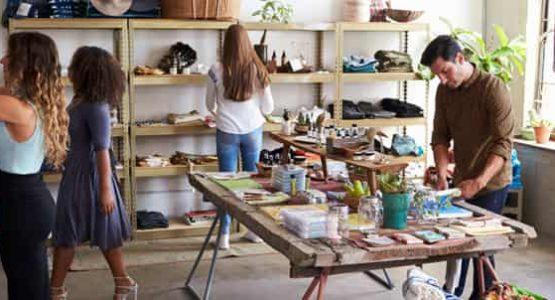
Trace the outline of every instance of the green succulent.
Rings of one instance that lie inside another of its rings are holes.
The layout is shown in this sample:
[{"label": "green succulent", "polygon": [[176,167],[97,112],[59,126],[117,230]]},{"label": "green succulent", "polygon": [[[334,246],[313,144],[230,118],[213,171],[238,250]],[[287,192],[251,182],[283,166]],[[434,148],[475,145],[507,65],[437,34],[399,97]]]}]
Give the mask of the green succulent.
[{"label": "green succulent", "polygon": [[381,192],[385,194],[400,194],[408,192],[408,185],[406,181],[403,177],[398,174],[385,173],[377,176],[377,180],[378,186]]}]

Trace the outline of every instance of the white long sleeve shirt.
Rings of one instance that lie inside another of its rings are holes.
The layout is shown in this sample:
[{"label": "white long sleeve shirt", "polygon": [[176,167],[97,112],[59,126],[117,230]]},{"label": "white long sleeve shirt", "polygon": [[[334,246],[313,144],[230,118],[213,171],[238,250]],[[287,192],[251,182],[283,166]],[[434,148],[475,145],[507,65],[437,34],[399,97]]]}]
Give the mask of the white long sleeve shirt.
[{"label": "white long sleeve shirt", "polygon": [[226,99],[224,95],[224,89],[222,71],[222,67],[219,62],[211,67],[208,74],[206,100],[206,107],[215,117],[216,124],[218,129],[224,132],[234,134],[245,134],[249,133],[263,125],[265,121],[264,115],[270,114],[274,108],[274,101],[271,92],[270,86],[254,92],[251,99],[243,101],[235,101],[231,99]]}]

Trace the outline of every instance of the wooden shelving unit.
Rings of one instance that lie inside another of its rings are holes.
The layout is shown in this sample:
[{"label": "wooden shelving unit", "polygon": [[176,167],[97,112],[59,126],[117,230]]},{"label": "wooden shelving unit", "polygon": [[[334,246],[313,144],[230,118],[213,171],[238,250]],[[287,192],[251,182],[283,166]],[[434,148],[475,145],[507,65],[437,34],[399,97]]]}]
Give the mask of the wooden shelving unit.
[{"label": "wooden shelving unit", "polygon": [[167,228],[140,230],[135,231],[135,239],[146,240],[162,239],[177,238],[188,237],[195,236],[206,235],[209,229],[211,224],[190,225],[186,225],[181,219],[177,218],[169,218],[169,227]]},{"label": "wooden shelving unit", "polygon": [[[75,30],[110,30],[114,31],[115,53],[128,75],[129,87],[120,111],[120,123],[112,128],[112,136],[122,141],[120,157],[124,164],[124,169],[117,175],[124,180],[126,204],[135,229],[136,227],[135,215],[137,196],[135,191],[137,178],[167,177],[185,175],[192,170],[217,170],[217,165],[185,166],[172,166],[161,168],[135,167],[136,139],[154,136],[213,134],[215,130],[202,125],[194,126],[135,126],[135,88],[148,88],[149,86],[204,85],[207,77],[201,74],[181,75],[135,76],[132,71],[134,66],[135,30],[208,30],[218,32],[219,45],[223,39],[223,31],[233,22],[205,21],[193,21],[162,19],[20,19],[9,21],[9,32],[20,30],[62,29]],[[358,23],[338,22],[340,23],[294,24],[242,23],[248,30],[259,31],[266,29],[272,31],[282,31],[313,32],[315,45],[314,66],[318,69],[322,68],[322,56],[324,32],[334,33],[337,59],[335,69],[323,72],[296,74],[271,74],[271,83],[276,84],[305,84],[314,86],[314,98],[317,104],[322,97],[322,84],[331,84],[335,86],[334,102],[335,116],[341,117],[343,85],[354,83],[367,83],[388,81],[399,82],[400,99],[406,99],[406,82],[420,79],[413,73],[392,73],[346,74],[342,73],[342,65],[344,34],[348,32],[384,32],[399,33],[402,41],[401,51],[406,51],[408,46],[408,33],[416,31],[429,31],[429,24],[408,23]],[[204,234],[208,228],[204,226],[188,226],[177,220],[171,220],[169,229],[135,230],[134,238],[145,239],[188,236]],[[349,126],[354,123],[360,126],[387,127],[426,126],[426,118],[343,120],[338,118],[332,121],[338,126]],[[280,124],[266,124],[264,131],[280,131]],[[60,174],[46,174],[45,179],[49,182],[59,181]],[[422,158],[406,157],[399,160],[422,161]],[[63,78],[64,85],[71,86],[68,78]]]}]

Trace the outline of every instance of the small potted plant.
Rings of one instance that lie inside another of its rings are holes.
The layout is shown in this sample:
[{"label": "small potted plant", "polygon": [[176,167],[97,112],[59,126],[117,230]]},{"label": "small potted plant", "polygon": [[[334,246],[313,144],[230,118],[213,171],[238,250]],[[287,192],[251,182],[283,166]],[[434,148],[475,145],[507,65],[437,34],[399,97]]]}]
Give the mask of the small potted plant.
[{"label": "small potted plant", "polygon": [[295,128],[296,133],[305,134],[307,133],[309,129],[310,121],[308,115],[307,115],[303,113],[299,113],[298,117],[297,118],[297,122]]},{"label": "small potted plant", "polygon": [[382,193],[382,201],[384,213],[383,222],[384,228],[399,229],[405,229],[407,225],[407,218],[410,205],[410,195],[407,183],[399,174],[386,173],[386,174],[379,175],[377,179],[379,188]]},{"label": "small potted plant", "polygon": [[553,122],[544,118],[538,117],[534,110],[530,110],[529,114],[530,116],[530,121],[532,128],[533,126],[535,138],[537,143],[542,144],[546,143],[549,141],[552,129],[553,129]]},{"label": "small potted plant", "polygon": [[253,12],[252,16],[259,16],[261,22],[270,23],[290,23],[293,15],[293,6],[284,2],[280,0],[261,0],[263,3],[262,7],[254,12]]}]

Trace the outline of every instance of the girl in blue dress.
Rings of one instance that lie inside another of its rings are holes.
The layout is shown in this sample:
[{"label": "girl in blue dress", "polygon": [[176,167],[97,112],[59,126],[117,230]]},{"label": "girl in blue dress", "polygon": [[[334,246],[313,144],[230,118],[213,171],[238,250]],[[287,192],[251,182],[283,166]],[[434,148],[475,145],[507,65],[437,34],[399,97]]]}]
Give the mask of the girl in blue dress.
[{"label": "girl in blue dress", "polygon": [[64,281],[74,256],[76,246],[89,242],[91,246],[99,247],[110,266],[115,282],[115,299],[125,299],[129,296],[136,299],[138,286],[136,282],[127,275],[122,250],[123,241],[130,238],[129,219],[120,193],[117,179],[111,164],[110,154],[111,140],[110,110],[121,101],[125,88],[125,76],[118,61],[106,51],[97,47],[81,47],[74,53],[69,69],[69,75],[74,91],[74,97],[68,109],[70,119],[69,130],[71,143],[58,195],[55,226],[53,234],[55,248],[51,286],[52,299],[66,299],[67,291],[64,287]]}]

